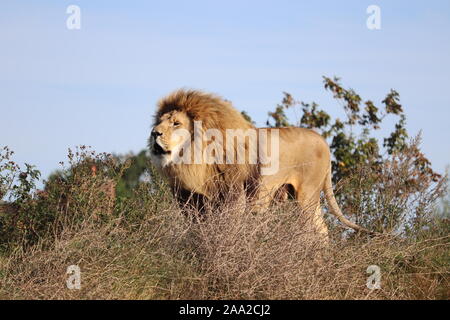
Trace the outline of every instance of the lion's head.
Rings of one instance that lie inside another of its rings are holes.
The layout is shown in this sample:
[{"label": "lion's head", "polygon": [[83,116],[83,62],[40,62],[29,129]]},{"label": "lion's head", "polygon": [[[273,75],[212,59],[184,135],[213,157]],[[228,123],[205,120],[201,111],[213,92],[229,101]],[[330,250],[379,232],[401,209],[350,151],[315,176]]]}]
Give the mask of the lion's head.
[{"label": "lion's head", "polygon": [[151,132],[149,143],[152,161],[158,167],[164,167],[173,163],[174,157],[179,151],[180,147],[186,143],[190,143],[190,139],[189,135],[176,134],[179,132],[192,132],[193,122],[186,112],[182,110],[172,110],[172,111],[162,114],[157,120]]},{"label": "lion's head", "polygon": [[[254,129],[253,125],[244,118],[241,113],[232,106],[230,102],[226,101],[215,95],[193,90],[178,90],[159,101],[149,141],[149,145],[152,163],[163,172],[173,185],[176,180],[186,191],[196,191],[201,190],[205,193],[212,188],[216,188],[218,183],[231,184],[231,179],[242,181],[255,172],[255,165],[245,164],[213,163],[196,163],[193,159],[195,151],[186,158],[184,146],[191,145],[191,151],[195,148],[193,144],[198,131],[204,132],[213,132],[225,138],[228,129]],[[218,142],[214,137],[210,141],[202,135],[200,148],[205,149],[212,143],[217,143],[220,148],[224,148],[225,141]],[[180,156],[192,161],[179,161]]]},{"label": "lion's head", "polygon": [[197,129],[203,133],[209,130],[218,130],[225,138],[227,129],[249,129],[254,128],[230,103],[215,95],[193,90],[178,90],[163,99],[159,101],[154,123],[149,141],[149,145],[153,161],[158,166],[166,166],[172,163],[183,145],[193,141],[195,135],[194,128],[196,122]]}]

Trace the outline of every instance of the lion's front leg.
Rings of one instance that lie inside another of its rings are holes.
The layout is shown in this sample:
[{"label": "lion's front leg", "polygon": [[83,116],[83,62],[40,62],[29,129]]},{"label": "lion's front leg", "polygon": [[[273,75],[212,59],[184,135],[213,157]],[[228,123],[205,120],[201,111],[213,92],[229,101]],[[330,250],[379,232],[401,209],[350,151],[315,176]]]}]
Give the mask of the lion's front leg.
[{"label": "lion's front leg", "polygon": [[204,215],[206,210],[205,204],[206,204],[205,196],[183,189],[173,190],[174,196],[179,206],[185,215],[190,215],[193,213],[200,215]]},{"label": "lion's front leg", "polygon": [[268,209],[273,201],[278,189],[274,187],[269,187],[266,185],[260,185],[255,193],[250,197],[249,198],[249,205],[251,212],[255,213],[259,213],[264,211]]}]

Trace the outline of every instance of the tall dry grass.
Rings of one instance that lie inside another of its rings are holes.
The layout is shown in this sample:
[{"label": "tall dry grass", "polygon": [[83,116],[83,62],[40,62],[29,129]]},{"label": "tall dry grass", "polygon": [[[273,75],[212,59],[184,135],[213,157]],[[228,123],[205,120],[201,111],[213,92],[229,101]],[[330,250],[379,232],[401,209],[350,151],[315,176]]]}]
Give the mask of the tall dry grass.
[{"label": "tall dry grass", "polygon": [[[123,216],[102,224],[92,220],[83,222],[76,230],[66,229],[49,244],[44,241],[25,251],[17,249],[1,262],[0,297],[11,299],[299,299],[449,299],[448,236],[416,242],[388,237],[344,240],[334,235],[329,247],[324,247],[308,229],[306,221],[300,221],[295,207],[287,206],[258,215],[223,211],[202,221],[191,221],[176,208],[170,207],[150,212],[139,222],[130,225]],[[81,269],[81,290],[69,290],[66,286],[66,270],[69,265],[78,265]],[[367,276],[366,270],[369,265],[378,265],[381,269],[381,290],[371,290],[366,287]]]}]

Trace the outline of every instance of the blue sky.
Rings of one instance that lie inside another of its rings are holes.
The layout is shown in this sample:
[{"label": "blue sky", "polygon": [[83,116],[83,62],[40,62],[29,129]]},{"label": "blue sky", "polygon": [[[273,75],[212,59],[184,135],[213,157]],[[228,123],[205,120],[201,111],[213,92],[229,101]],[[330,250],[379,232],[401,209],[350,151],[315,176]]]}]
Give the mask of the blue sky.
[{"label": "blue sky", "polygon": [[[0,13],[0,146],[7,145],[16,151],[16,160],[37,165],[45,176],[58,166],[58,162],[65,159],[67,148],[82,144],[91,145],[96,151],[117,152],[138,151],[145,147],[155,103],[162,96],[179,87],[192,87],[214,92],[232,101],[238,109],[245,110],[262,126],[266,120],[267,114],[281,99],[284,90],[305,101],[315,101],[333,115],[339,115],[340,108],[323,89],[322,76],[341,76],[344,86],[354,88],[364,98],[380,103],[391,87],[399,92],[408,117],[408,130],[413,134],[423,130],[423,148],[437,170],[442,171],[450,161],[450,88],[450,4],[449,0],[413,1],[368,1],[360,0],[332,1],[89,1],[41,1],[2,1]],[[366,7],[376,3],[381,9],[381,30],[368,30],[366,26]],[[66,25],[66,8],[73,3],[81,8],[81,30],[67,30]]]}]

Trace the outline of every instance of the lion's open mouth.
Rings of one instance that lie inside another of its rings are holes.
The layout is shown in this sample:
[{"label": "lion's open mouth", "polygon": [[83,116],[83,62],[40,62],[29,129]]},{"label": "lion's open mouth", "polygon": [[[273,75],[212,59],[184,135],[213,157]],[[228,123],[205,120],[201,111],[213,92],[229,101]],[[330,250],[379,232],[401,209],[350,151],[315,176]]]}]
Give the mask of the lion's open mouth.
[{"label": "lion's open mouth", "polygon": [[155,140],[153,147],[153,153],[156,155],[170,154],[170,151],[168,151],[164,150]]}]

